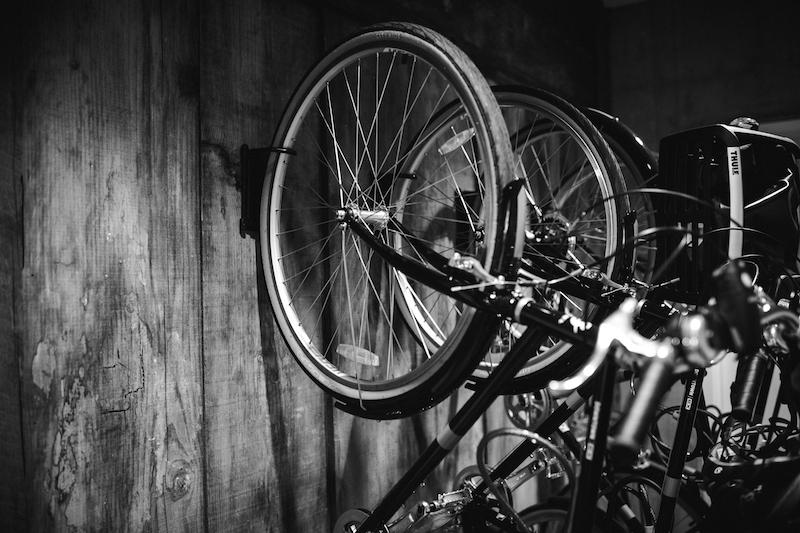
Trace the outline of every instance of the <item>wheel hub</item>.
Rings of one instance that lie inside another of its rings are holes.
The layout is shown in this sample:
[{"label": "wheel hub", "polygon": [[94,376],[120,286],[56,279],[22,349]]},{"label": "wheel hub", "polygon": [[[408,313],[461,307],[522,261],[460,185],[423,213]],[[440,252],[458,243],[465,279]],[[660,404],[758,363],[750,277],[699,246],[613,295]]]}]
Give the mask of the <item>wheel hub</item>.
[{"label": "wheel hub", "polygon": [[343,225],[353,220],[359,220],[374,231],[381,231],[385,229],[389,222],[391,215],[387,209],[361,209],[357,207],[349,207],[344,209],[338,209],[336,212],[336,217]]},{"label": "wheel hub", "polygon": [[569,221],[558,213],[543,214],[540,219],[531,224],[530,229],[526,230],[526,239],[530,245],[540,250],[548,256],[561,257],[567,257],[568,253],[574,251],[577,244],[577,240],[576,236],[571,234],[571,225]]}]

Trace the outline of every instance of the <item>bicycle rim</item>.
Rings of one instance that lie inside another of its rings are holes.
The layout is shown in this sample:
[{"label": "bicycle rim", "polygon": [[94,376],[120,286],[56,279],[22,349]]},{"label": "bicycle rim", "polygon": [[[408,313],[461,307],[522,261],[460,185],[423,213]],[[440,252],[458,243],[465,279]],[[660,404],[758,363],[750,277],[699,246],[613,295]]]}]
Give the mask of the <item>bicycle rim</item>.
[{"label": "bicycle rim", "polygon": [[[345,213],[369,229],[374,238],[409,259],[433,269],[424,250],[446,258],[457,252],[472,255],[488,266],[493,262],[498,228],[497,202],[502,180],[510,178],[510,146],[500,112],[478,70],[452,44],[430,30],[409,24],[388,24],[363,31],[334,50],[308,74],[289,103],[276,135],[277,153],[267,175],[262,201],[261,228],[263,262],[268,290],[279,327],[298,362],[316,383],[360,415],[380,418],[410,414],[434,404],[465,379],[496,326],[484,316],[414,282],[380,258],[365,240],[357,238],[343,218]],[[447,117],[447,128],[430,128],[443,109],[461,108],[461,113]],[[407,321],[409,312],[423,318]]]}]

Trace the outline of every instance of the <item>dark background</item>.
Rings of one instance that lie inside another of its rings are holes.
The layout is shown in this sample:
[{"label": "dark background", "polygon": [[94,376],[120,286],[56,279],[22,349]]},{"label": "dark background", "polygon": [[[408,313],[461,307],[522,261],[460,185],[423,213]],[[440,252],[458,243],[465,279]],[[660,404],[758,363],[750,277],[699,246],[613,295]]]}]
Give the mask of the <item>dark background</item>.
[{"label": "dark background", "polygon": [[[267,146],[280,110],[300,78],[325,49],[359,27],[386,19],[418,22],[439,30],[465,50],[492,82],[529,84],[549,89],[579,105],[597,107],[617,115],[655,149],[661,136],[745,114],[764,122],[800,120],[800,4],[793,1],[690,0],[608,1],[479,0],[311,1],[35,0],[1,7],[0,80],[0,436],[0,531],[328,531],[341,511],[370,506],[436,434],[461,397],[412,419],[380,423],[354,419],[337,411],[296,367],[275,329],[258,280],[254,241],[239,237],[239,146]],[[471,464],[476,439],[503,419],[489,414],[430,481],[430,491],[440,490],[463,465]]]}]

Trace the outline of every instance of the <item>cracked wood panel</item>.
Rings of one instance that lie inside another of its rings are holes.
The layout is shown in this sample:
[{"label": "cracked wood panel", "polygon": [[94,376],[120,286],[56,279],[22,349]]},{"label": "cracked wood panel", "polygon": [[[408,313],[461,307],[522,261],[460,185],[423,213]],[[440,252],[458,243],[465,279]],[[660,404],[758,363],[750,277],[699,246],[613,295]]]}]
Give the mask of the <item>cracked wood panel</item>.
[{"label": "cracked wood panel", "polygon": [[318,13],[304,3],[245,1],[227,4],[208,0],[203,5],[202,35],[201,140],[202,193],[204,389],[209,531],[321,531],[328,528],[326,440],[331,436],[325,429],[326,401],[321,391],[306,378],[279,336],[264,290],[257,241],[239,236],[240,194],[235,185],[240,168],[239,149],[243,142],[253,147],[268,146],[284,104],[307,67],[316,59],[313,40],[320,30]]},{"label": "cracked wood panel", "polygon": [[150,531],[203,529],[201,345],[199,235],[197,13],[192,2],[89,2],[70,9],[62,3],[43,1],[32,7],[24,64],[17,166],[24,182],[24,234],[23,301],[21,308],[23,400],[29,522],[32,530]]}]

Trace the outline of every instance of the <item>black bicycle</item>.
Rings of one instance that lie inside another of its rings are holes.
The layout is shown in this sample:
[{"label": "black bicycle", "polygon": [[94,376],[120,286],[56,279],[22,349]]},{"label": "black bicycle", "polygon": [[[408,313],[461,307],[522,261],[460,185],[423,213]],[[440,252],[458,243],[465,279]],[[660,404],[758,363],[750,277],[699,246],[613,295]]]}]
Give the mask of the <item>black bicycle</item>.
[{"label": "black bicycle", "polygon": [[[436,404],[470,378],[476,392],[441,432],[421,458],[370,513],[355,511],[343,515],[336,531],[408,531],[424,517],[438,527],[465,509],[475,509],[473,494],[494,492],[494,483],[453,495],[390,524],[393,514],[500,393],[535,390],[553,379],[562,379],[606,356],[597,346],[609,346],[597,325],[628,297],[671,285],[668,268],[689,263],[708,280],[710,270],[698,259],[723,247],[718,238],[728,241],[728,258],[739,240],[722,236],[737,234],[745,217],[741,188],[709,189],[694,203],[711,206],[712,218],[696,224],[641,228],[658,222],[658,208],[653,215],[647,188],[634,190],[605,138],[585,115],[558,97],[542,91],[514,88],[490,89],[468,58],[447,40],[424,27],[397,23],[368,28],[339,45],[308,73],[291,98],[277,129],[262,196],[261,219],[262,257],[270,300],[280,329],[301,367],[346,410],[357,415],[378,418],[405,416]],[[638,299],[637,320],[664,326],[676,312],[674,293],[663,292],[650,301]],[[670,365],[650,364],[654,378],[645,377],[636,401],[647,412],[672,375]],[[512,530],[525,522],[502,508],[503,497],[496,494],[479,523]],[[659,262],[652,242],[664,235],[677,236],[673,255]],[[720,321],[718,337],[708,343],[716,349],[737,347],[728,323]],[[598,488],[581,481],[575,501],[587,501],[580,491],[590,491],[592,507]],[[492,476],[504,477],[522,463],[511,461],[494,469]],[[626,338],[648,343],[631,328]],[[683,195],[666,195],[667,204]],[[539,446],[548,446],[539,438],[529,438]],[[707,356],[693,365],[709,364]]]}]

